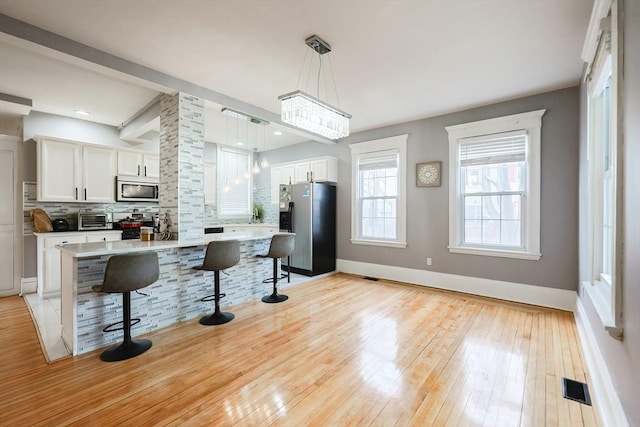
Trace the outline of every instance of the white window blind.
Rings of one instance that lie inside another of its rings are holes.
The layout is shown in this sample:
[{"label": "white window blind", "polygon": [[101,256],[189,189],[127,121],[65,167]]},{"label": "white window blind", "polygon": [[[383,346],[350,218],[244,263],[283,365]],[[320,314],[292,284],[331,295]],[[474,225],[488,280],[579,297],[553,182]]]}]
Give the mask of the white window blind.
[{"label": "white window blind", "polygon": [[251,214],[250,204],[251,198],[250,190],[252,185],[251,178],[247,179],[243,177],[250,166],[250,155],[247,153],[223,148],[219,150],[219,162],[221,174],[219,182],[223,183],[223,191],[219,191],[219,215],[226,216],[242,216]]},{"label": "white window blind", "polygon": [[460,142],[459,149],[459,159],[461,167],[476,165],[483,165],[524,161],[526,159],[527,141],[527,135],[523,132],[515,132],[508,134],[502,134],[493,138],[489,136],[478,138],[471,138]]}]

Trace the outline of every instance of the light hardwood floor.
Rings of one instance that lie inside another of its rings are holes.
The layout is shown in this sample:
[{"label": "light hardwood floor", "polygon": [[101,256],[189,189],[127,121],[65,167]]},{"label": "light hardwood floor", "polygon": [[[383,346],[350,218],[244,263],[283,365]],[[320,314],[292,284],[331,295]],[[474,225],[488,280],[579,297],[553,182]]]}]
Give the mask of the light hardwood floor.
[{"label": "light hardwood floor", "polygon": [[375,282],[341,274],[286,289],[290,299],[283,304],[246,303],[230,308],[237,318],[226,325],[204,327],[194,320],[150,334],[154,347],[137,358],[115,363],[100,362],[97,352],[46,364],[27,310],[20,297],[0,298],[0,426],[55,425],[113,425],[312,426],[372,425],[377,426],[598,426],[594,408],[562,398],[562,376],[589,382],[572,313],[381,281]]}]

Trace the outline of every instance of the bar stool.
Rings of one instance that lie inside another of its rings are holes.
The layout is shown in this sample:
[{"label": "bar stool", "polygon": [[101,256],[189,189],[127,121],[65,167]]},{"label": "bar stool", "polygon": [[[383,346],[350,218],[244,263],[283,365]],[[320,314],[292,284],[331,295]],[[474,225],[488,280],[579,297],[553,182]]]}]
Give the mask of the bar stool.
[{"label": "bar stool", "polygon": [[273,279],[266,279],[270,282],[273,281],[273,292],[271,295],[263,297],[262,301],[266,303],[278,303],[286,301],[288,299],[288,295],[282,295],[277,293],[278,271],[278,259],[290,256],[293,252],[294,248],[295,235],[287,233],[288,234],[275,234],[272,238],[270,245],[269,252],[265,255],[258,255],[258,257],[269,258],[273,258]]},{"label": "bar stool", "polygon": [[198,322],[203,325],[217,325],[226,323],[235,318],[234,314],[227,312],[221,312],[219,304],[220,299],[227,295],[220,293],[220,271],[231,267],[239,263],[240,259],[240,242],[237,240],[230,240],[226,241],[213,241],[208,244],[202,266],[197,268],[199,270],[214,271],[214,294],[203,297],[200,301],[215,301],[215,309],[213,314],[202,317]]},{"label": "bar stool", "polygon": [[[130,293],[145,287],[157,281],[159,277],[159,266],[157,252],[146,252],[120,255],[115,255],[109,258],[104,275],[103,284],[91,286],[93,291],[103,293],[122,293],[123,301],[123,320],[106,326],[103,331],[108,332],[123,330],[123,342],[104,351],[100,357],[102,361],[111,362],[125,360],[142,354],[152,346],[152,342],[146,339],[132,340],[131,335],[131,326],[139,323],[141,319],[131,319],[131,308]],[[113,328],[121,323],[123,327]]]}]

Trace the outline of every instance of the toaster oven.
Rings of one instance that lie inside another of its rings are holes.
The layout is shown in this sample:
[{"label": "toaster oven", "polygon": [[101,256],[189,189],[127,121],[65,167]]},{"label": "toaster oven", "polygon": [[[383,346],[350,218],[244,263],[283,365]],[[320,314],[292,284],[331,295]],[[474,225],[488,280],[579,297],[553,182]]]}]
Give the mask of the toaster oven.
[{"label": "toaster oven", "polygon": [[95,212],[80,211],[78,214],[78,219],[77,223],[79,231],[86,230],[101,230],[112,229],[112,213],[108,212]]}]

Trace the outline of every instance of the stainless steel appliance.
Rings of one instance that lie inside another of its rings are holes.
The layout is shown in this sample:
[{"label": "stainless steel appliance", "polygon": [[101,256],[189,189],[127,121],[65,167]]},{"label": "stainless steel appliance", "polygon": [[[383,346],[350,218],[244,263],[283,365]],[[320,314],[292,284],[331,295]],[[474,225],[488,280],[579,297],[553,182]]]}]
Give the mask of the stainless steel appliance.
[{"label": "stainless steel appliance", "polygon": [[120,175],[116,177],[116,201],[158,201],[159,193],[159,185],[157,179],[144,177]]},{"label": "stainless steel appliance", "polygon": [[77,227],[79,231],[88,230],[101,230],[112,229],[112,213],[108,212],[100,212],[82,211],[78,211]]},{"label": "stainless steel appliance", "polygon": [[283,266],[288,267],[289,271],[311,276],[334,271],[336,266],[336,183],[324,182],[316,183],[310,182],[290,185],[280,185],[279,205],[280,209],[280,231],[295,232],[295,247],[289,265],[287,260],[283,260]]}]

